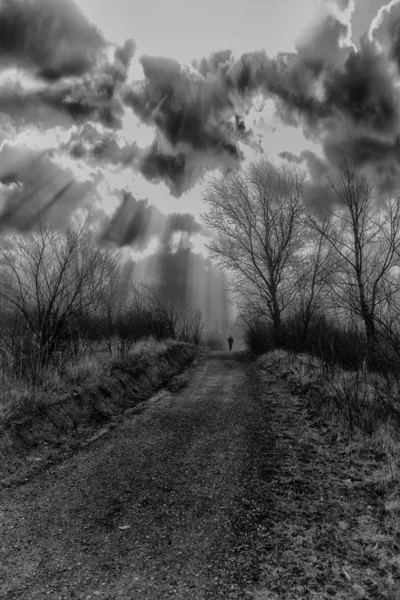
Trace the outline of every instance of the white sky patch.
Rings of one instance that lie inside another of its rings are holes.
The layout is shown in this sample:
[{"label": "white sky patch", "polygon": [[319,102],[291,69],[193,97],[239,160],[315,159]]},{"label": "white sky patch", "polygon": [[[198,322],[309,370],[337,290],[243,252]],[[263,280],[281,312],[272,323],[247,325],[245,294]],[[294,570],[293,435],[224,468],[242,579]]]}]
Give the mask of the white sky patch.
[{"label": "white sky patch", "polygon": [[89,182],[94,183],[95,179],[94,176],[93,171],[90,166],[83,161],[77,161],[68,155],[64,154],[60,155],[54,155],[53,159],[55,163],[63,169],[67,169],[71,171],[77,181],[82,182]]},{"label": "white sky patch", "polygon": [[140,147],[147,147],[154,141],[154,128],[149,127],[142,123],[139,120],[129,107],[122,119],[123,126],[122,133],[123,138],[128,142],[137,142]]},{"label": "white sky patch", "polygon": [[[307,149],[318,153],[320,146],[305,138],[301,128],[295,128],[284,125],[280,119],[276,114],[275,104],[273,100],[267,100],[262,110],[257,112],[252,111],[248,119],[248,126],[252,129],[254,133],[262,136],[262,147],[267,157],[273,162],[280,161],[279,152],[288,151],[299,155],[301,151]],[[256,160],[261,157],[255,153],[250,158],[250,160]]]},{"label": "white sky patch", "polygon": [[0,72],[0,86],[11,86],[15,85],[22,88],[27,91],[37,90],[44,87],[44,84],[39,84],[37,79],[28,74],[25,70],[20,69],[14,68],[7,68],[1,71]]},{"label": "white sky patch", "polygon": [[341,40],[340,45],[341,47],[345,47],[352,46],[355,51],[357,46],[352,42],[352,27],[351,22],[352,18],[355,8],[355,0],[350,0],[348,8],[344,11],[340,11],[335,3],[333,12],[342,23],[348,25],[349,31],[348,35],[345,39]]},{"label": "white sky patch", "polygon": [[130,169],[125,169],[118,171],[113,172],[113,171],[102,168],[97,173],[106,181],[109,191],[121,190],[125,188],[133,192],[136,197],[136,195],[133,191],[135,187],[137,177],[135,173]]},{"label": "white sky patch", "polygon": [[217,50],[229,48],[237,55],[247,52],[264,48],[271,54],[294,50],[294,41],[297,35],[310,20],[316,5],[316,0],[214,0],[171,0],[165,3],[157,0],[88,0],[78,0],[78,4],[91,20],[98,25],[108,39],[121,44],[121,39],[131,37],[136,41],[138,55],[147,54],[173,57],[187,64],[193,59],[207,55]]},{"label": "white sky patch", "polygon": [[209,257],[209,252],[205,245],[210,242],[209,238],[206,237],[200,234],[196,234],[192,236],[191,235],[190,241],[194,252],[197,253],[203,254],[205,257]]},{"label": "white sky patch", "polygon": [[107,216],[112,216],[112,215],[120,204],[121,200],[114,191],[110,190],[110,186],[108,180],[104,179],[99,183],[97,185],[97,193],[99,200],[98,206],[103,209]]},{"label": "white sky patch", "polygon": [[[279,153],[285,151],[289,151],[295,154],[299,154],[304,150],[311,150],[317,153],[320,153],[320,146],[314,143],[310,140],[306,140],[300,130],[287,127],[283,127],[275,129],[273,137],[270,141],[270,148],[269,152],[273,155],[278,156]],[[265,145],[267,152],[269,146]]]},{"label": "white sky patch", "polygon": [[48,130],[31,127],[30,129],[26,128],[22,130],[15,136],[14,140],[18,145],[25,146],[38,151],[57,150],[61,144],[67,142],[70,136],[70,132],[60,127],[49,129]]},{"label": "white sky patch", "polygon": [[159,241],[157,237],[152,237],[148,243],[146,249],[142,251],[138,251],[133,248],[126,249],[130,257],[135,261],[139,261],[145,258],[154,254],[159,246]]}]

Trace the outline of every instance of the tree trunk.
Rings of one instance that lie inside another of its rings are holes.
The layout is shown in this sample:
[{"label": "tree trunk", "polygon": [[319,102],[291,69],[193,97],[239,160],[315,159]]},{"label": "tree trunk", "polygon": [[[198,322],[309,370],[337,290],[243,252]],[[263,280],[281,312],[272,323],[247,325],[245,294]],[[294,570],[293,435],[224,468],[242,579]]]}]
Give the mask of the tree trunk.
[{"label": "tree trunk", "polygon": [[281,312],[278,306],[274,306],[273,323],[273,344],[275,348],[280,348],[283,343],[283,329],[282,325]]},{"label": "tree trunk", "polygon": [[372,315],[368,312],[367,314],[363,315],[366,335],[366,340],[367,344],[366,351],[366,355],[367,365],[372,368],[377,366],[380,359],[378,346],[377,339],[377,334],[374,320]]},{"label": "tree trunk", "polygon": [[311,318],[311,314],[310,310],[306,309],[303,321],[303,325],[301,329],[300,338],[300,350],[304,350],[307,341],[309,328],[310,326]]}]

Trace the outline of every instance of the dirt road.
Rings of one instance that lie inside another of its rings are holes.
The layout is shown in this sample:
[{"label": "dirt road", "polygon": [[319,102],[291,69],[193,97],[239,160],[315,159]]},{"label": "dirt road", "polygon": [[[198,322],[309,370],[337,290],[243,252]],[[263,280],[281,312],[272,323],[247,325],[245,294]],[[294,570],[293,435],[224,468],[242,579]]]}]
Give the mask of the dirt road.
[{"label": "dirt road", "polygon": [[[221,352],[199,357],[187,371],[188,385],[175,392],[161,392],[143,413],[127,417],[112,430],[67,460],[36,475],[27,484],[0,490],[0,598],[5,599],[166,599],[199,600],[261,598],[331,598],[371,597],[353,595],[354,579],[347,580],[341,572],[343,564],[355,579],[364,569],[360,559],[355,559],[353,572],[349,566],[356,537],[349,521],[374,510],[367,495],[343,482],[348,465],[331,460],[328,447],[311,428],[283,381],[260,381],[252,365],[235,353]],[[315,463],[323,464],[328,480],[315,479]],[[329,482],[330,468],[334,472],[338,486],[337,494]],[[315,529],[311,548],[306,546],[310,527]],[[287,521],[283,534],[278,524]],[[302,563],[294,555],[299,549]],[[338,515],[339,505],[346,514]],[[338,518],[345,524],[338,529]],[[343,509],[344,495],[348,506]]]}]

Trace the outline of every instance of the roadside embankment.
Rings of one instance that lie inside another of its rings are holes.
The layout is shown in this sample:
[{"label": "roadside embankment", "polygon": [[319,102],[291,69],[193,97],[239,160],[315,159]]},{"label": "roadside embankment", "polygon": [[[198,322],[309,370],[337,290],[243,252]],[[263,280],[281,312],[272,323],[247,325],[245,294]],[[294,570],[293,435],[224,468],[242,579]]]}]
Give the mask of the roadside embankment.
[{"label": "roadside embankment", "polygon": [[97,382],[71,388],[62,393],[37,396],[33,393],[29,400],[10,406],[0,421],[0,479],[4,484],[9,476],[18,471],[24,470],[27,463],[33,466],[58,453],[76,449],[100,435],[103,427],[112,425],[124,411],[136,407],[148,399],[158,390],[164,386],[192,360],[197,352],[195,347],[187,344],[171,342],[148,354],[131,356],[111,362],[109,368]]},{"label": "roadside embankment", "polygon": [[[400,408],[398,379],[372,372],[347,372],[336,365],[327,365],[314,357],[275,350],[257,358],[257,366],[268,387],[283,385],[293,394],[286,407],[280,400],[281,414],[289,419],[291,410],[297,411],[297,430],[293,439],[293,428],[283,435],[292,453],[292,480],[299,488],[306,503],[298,501],[292,508],[288,500],[276,505],[280,511],[274,533],[280,547],[281,564],[286,565],[277,578],[286,594],[269,595],[268,598],[311,598],[309,589],[323,589],[326,594],[317,594],[318,598],[334,597],[370,600],[377,598],[400,599],[399,533],[400,529]],[[303,514],[310,521],[303,527],[300,520]],[[300,569],[308,575],[299,582]],[[285,550],[282,539],[289,534]],[[307,488],[309,492],[308,497],[303,493]],[[293,583],[297,586],[291,595]]]}]

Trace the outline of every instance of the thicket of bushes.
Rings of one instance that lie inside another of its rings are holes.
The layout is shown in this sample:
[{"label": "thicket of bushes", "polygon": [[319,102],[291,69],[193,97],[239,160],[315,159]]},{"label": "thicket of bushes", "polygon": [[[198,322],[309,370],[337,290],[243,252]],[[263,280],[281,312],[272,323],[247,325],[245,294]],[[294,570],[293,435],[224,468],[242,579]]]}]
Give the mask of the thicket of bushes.
[{"label": "thicket of bushes", "polygon": [[315,314],[310,321],[306,337],[300,315],[294,315],[283,323],[281,339],[276,340],[272,323],[260,319],[248,320],[244,326],[244,336],[247,347],[253,354],[260,355],[273,350],[280,349],[296,352],[304,352],[321,359],[328,370],[337,365],[349,371],[362,371],[367,369],[384,374],[398,374],[400,370],[400,364],[399,357],[393,346],[393,340],[390,344],[383,334],[377,337],[374,349],[369,348],[362,326],[353,322],[341,323],[339,319],[321,314]]},{"label": "thicket of bushes", "polygon": [[100,247],[93,238],[87,220],[64,234],[50,229],[38,221],[36,232],[19,236],[9,236],[0,249],[0,379],[4,393],[18,387],[17,382],[32,389],[39,385],[51,385],[51,379],[70,378],[70,374],[79,370],[83,363],[103,364],[107,357],[124,356],[141,340],[154,340],[158,342],[168,339],[199,345],[202,339],[204,326],[201,312],[189,306],[180,290],[167,289],[153,282],[133,281],[124,253],[111,247]]}]

